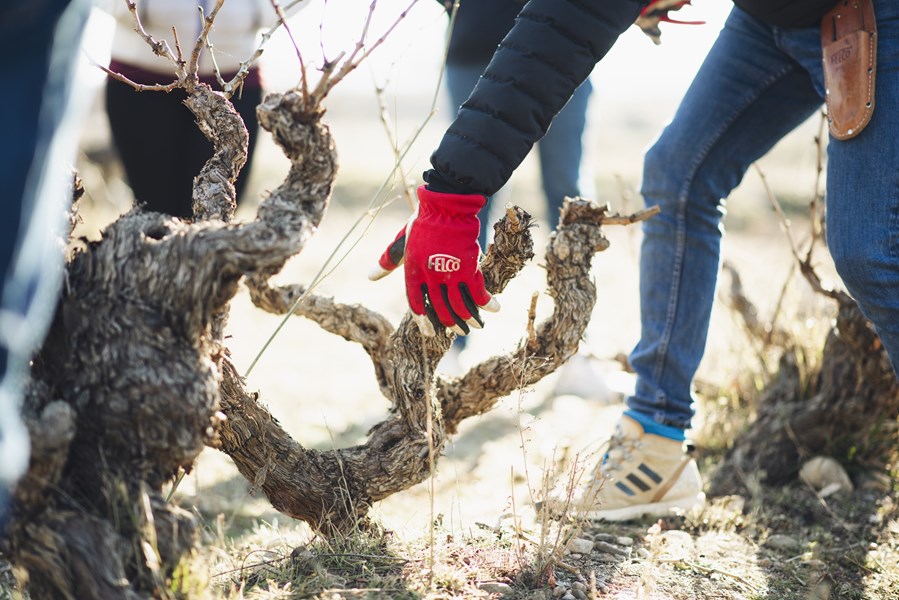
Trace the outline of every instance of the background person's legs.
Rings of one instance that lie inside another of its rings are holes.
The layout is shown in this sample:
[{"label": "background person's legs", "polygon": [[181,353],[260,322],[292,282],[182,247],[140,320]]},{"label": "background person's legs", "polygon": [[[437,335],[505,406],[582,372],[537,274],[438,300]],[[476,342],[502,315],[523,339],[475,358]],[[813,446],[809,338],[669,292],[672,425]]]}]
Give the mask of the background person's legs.
[{"label": "background person's legs", "polygon": [[553,120],[548,132],[537,144],[540,162],[542,186],[546,200],[547,230],[552,232],[558,224],[559,212],[565,197],[583,196],[589,198],[594,195],[594,187],[591,173],[583,166],[583,156],[584,150],[583,137],[586,129],[587,115],[592,88],[591,82],[588,78],[576,91],[562,110]]},{"label": "background person's legs", "polygon": [[[213,147],[196,126],[194,114],[182,103],[186,95],[181,89],[170,92],[136,92],[130,85],[109,78],[105,89],[106,109],[113,141],[122,163],[136,202],[147,210],[184,218],[192,218],[192,200],[193,180],[213,153]],[[261,102],[262,90],[257,88],[244,90],[242,97],[232,100],[249,131],[248,160],[237,181],[237,200],[240,201],[248,179],[258,131],[254,108]]]}]

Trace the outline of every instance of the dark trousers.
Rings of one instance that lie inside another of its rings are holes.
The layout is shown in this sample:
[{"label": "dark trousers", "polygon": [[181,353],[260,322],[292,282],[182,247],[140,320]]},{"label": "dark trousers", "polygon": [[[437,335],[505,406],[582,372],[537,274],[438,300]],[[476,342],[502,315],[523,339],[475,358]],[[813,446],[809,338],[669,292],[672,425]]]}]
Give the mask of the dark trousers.
[{"label": "dark trousers", "polygon": [[[111,128],[112,138],[123,164],[128,182],[132,189],[137,203],[146,210],[165,213],[184,218],[192,217],[192,192],[193,180],[213,153],[213,147],[197,127],[193,113],[182,102],[187,97],[183,89],[170,92],[137,92],[127,84],[109,78],[105,93],[106,110]],[[249,133],[248,159],[236,183],[237,199],[239,203],[248,179],[258,131],[255,108],[261,102],[262,89],[244,89],[240,97],[232,97],[232,102],[244,121]]]}]

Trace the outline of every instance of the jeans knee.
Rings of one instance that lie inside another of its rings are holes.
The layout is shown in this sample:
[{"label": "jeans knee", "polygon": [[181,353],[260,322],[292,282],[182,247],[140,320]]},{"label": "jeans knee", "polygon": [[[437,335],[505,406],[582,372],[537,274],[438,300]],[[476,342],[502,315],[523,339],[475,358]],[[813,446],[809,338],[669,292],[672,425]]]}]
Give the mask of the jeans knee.
[{"label": "jeans knee", "polygon": [[687,182],[685,180],[687,169],[682,165],[678,164],[683,155],[667,142],[664,133],[645,154],[641,187],[641,194],[655,203],[660,204],[671,202],[676,202]]},{"label": "jeans knee", "polygon": [[872,267],[874,257],[869,255],[864,245],[859,244],[855,245],[846,244],[832,246],[830,249],[836,270],[846,287],[855,295],[860,291],[868,290],[873,285],[877,285],[877,277],[876,272]]}]

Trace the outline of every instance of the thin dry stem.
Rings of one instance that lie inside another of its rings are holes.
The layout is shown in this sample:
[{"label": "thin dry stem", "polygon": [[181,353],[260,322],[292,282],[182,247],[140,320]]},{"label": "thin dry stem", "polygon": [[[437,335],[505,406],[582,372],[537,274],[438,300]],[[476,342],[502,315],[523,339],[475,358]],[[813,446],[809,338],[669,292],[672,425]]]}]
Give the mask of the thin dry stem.
[{"label": "thin dry stem", "polygon": [[822,210],[824,197],[823,184],[825,172],[825,163],[826,151],[824,141],[824,132],[826,124],[826,113],[822,110],[820,115],[818,131],[815,138],[816,152],[816,173],[814,195],[810,207],[810,215],[812,227],[812,242],[808,250],[809,254],[806,258],[807,263],[811,260],[810,255],[814,246],[814,242],[820,238],[823,230],[822,225]]},{"label": "thin dry stem", "polygon": [[407,17],[410,10],[417,4],[419,0],[412,0],[382,35],[369,48],[364,46],[377,0],[374,0],[370,6],[362,34],[349,57],[340,64],[340,68],[334,71],[342,56],[326,65],[323,74],[316,87],[311,94],[312,101],[317,104],[342,80],[350,73],[377,48],[382,45],[389,35],[394,31],[401,21]]},{"label": "thin dry stem", "polygon": [[793,255],[798,263],[803,263],[798,247],[792,235],[792,229],[790,221],[784,212],[781,205],[769,183],[766,176],[757,163],[753,163],[753,167],[760,178],[762,184],[770,203],[780,219],[781,225],[786,235]]},{"label": "thin dry stem", "polygon": [[137,92],[142,92],[146,91],[151,92],[155,91],[160,92],[170,92],[181,87],[180,81],[175,81],[169,84],[158,84],[152,85],[140,84],[133,81],[125,76],[111,70],[105,66],[95,62],[94,64],[111,77],[134,88]]},{"label": "thin dry stem", "polygon": [[378,102],[380,119],[394,155],[394,161],[395,167],[400,179],[403,183],[402,190],[403,195],[411,212],[415,210],[417,203],[413,190],[414,188],[412,184],[407,182],[407,179],[402,167],[402,162],[403,154],[400,149],[397,137],[394,135],[384,95],[384,87],[376,86],[375,91]]},{"label": "thin dry stem", "polygon": [[212,12],[208,16],[204,14],[202,6],[197,7],[200,15],[203,20],[203,27],[194,45],[188,66],[188,76],[194,78],[197,76],[201,51],[207,42],[209,34],[215,19],[225,0],[217,0]]},{"label": "thin dry stem", "polygon": [[277,0],[271,0],[271,4],[276,13],[279,18],[280,23],[282,23],[295,51],[300,66],[301,78],[301,91],[305,100],[308,100],[308,87],[305,63],[301,52],[291,29],[287,22],[286,16],[279,4]]},{"label": "thin dry stem", "polygon": [[[792,236],[790,223],[775,195],[769,185],[766,176],[757,165],[753,165],[760,177],[769,200],[781,220],[782,227],[788,239],[792,253],[803,275],[814,291],[839,302],[853,302],[847,294],[839,290],[825,288],[820,278],[811,263],[812,249],[818,238],[813,234],[809,249],[804,258],[800,256],[799,250]],[[813,224],[812,231],[816,230]]]},{"label": "thin dry stem", "polygon": [[176,27],[173,26],[172,29],[173,39],[174,39],[177,56],[177,60],[179,65],[184,66],[183,53]]},{"label": "thin dry stem", "polygon": [[653,206],[640,210],[632,214],[622,215],[617,213],[609,215],[603,215],[600,222],[604,225],[629,225],[646,220],[660,213],[660,208],[657,204]]},{"label": "thin dry stem", "polygon": [[539,295],[536,291],[532,295],[527,316],[527,324],[528,346],[530,348],[536,347],[537,337],[535,326],[536,318],[536,308]]},{"label": "thin dry stem", "polygon": [[145,41],[156,55],[163,57],[169,60],[175,68],[180,77],[183,72],[183,66],[173,54],[166,40],[158,41],[146,32],[141,22],[136,6],[136,2],[131,0],[125,0],[135,25],[135,30]]}]

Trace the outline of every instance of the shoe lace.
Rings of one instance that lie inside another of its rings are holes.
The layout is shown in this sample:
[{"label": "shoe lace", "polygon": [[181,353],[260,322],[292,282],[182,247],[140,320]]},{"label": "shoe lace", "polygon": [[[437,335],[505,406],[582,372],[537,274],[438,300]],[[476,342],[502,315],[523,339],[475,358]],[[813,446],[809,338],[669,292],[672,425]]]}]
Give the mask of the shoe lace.
[{"label": "shoe lace", "polygon": [[613,473],[622,470],[624,464],[632,459],[636,451],[643,447],[644,443],[642,439],[625,436],[620,429],[616,430],[609,439],[607,443],[606,451],[600,463],[597,475],[601,477],[609,477]]}]

